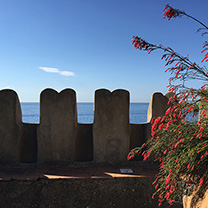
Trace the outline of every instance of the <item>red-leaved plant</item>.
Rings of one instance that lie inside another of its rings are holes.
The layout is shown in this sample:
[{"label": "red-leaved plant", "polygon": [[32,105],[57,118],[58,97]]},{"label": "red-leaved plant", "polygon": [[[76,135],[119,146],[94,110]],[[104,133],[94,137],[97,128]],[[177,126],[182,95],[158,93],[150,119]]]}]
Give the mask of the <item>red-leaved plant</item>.
[{"label": "red-leaved plant", "polygon": [[[208,108],[207,98],[208,100],[208,92],[206,89],[206,84],[208,80],[208,71],[205,66],[201,66],[173,50],[172,48],[159,45],[152,44],[137,36],[133,36],[132,43],[135,48],[151,53],[152,51],[160,49],[164,52],[162,59],[165,60],[168,67],[165,72],[169,71],[172,75],[169,79],[169,91],[173,92],[173,96],[169,100],[170,107],[167,110],[165,116],[161,117],[153,118],[151,122],[151,138],[143,145],[134,149],[129,153],[128,158],[130,160],[142,153],[145,161],[152,155],[154,156],[155,160],[159,162],[160,168],[153,184],[156,190],[152,197],[153,199],[156,195],[158,198],[159,206],[165,198],[171,205],[181,193],[180,190],[182,181],[185,181],[187,188],[194,185],[199,195],[203,195],[204,191],[208,186],[208,117],[206,111]],[[165,6],[164,18],[168,18],[168,20],[181,16],[186,16],[196,21],[203,26],[198,31],[203,31],[202,35],[207,34],[208,27],[198,20],[182,11],[175,9],[168,5]],[[202,86],[198,89],[196,89],[186,86],[186,82],[190,79],[198,80],[202,82]],[[200,62],[208,62],[208,51]],[[204,53],[208,48],[208,44],[206,41],[201,52]],[[179,81],[179,84],[173,86],[173,81]]]}]

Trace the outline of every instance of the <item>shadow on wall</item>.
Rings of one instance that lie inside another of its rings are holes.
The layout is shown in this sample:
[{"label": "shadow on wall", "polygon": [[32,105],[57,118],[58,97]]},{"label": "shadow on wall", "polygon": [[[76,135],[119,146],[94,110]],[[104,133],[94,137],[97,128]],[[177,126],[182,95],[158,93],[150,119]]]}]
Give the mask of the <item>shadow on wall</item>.
[{"label": "shadow on wall", "polygon": [[76,161],[82,162],[93,161],[96,163],[121,163],[125,161],[128,153],[132,148],[142,145],[150,136],[150,121],[152,117],[163,116],[168,108],[167,104],[169,95],[165,96],[160,93],[154,93],[151,98],[148,110],[147,122],[139,124],[129,124],[129,92],[121,89],[111,92],[105,89],[100,89],[95,91],[95,102],[94,122],[91,124],[79,124],[77,121],[77,113],[76,92],[71,89],[65,89],[59,93],[52,89],[45,89],[40,96],[40,124],[32,124],[22,123],[21,109],[17,93],[12,90],[0,90],[0,97],[0,164],[28,163],[51,164],[62,163],[68,163]]}]

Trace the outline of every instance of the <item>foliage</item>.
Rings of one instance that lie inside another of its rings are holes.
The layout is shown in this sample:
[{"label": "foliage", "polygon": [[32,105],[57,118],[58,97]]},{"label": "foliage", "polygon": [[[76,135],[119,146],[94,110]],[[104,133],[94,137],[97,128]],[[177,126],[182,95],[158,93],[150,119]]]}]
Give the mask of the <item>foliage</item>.
[{"label": "foliage", "polygon": [[[208,185],[208,117],[206,111],[208,107],[207,101],[208,97],[208,92],[206,88],[206,83],[208,80],[208,71],[205,66],[201,66],[192,61],[187,57],[182,56],[171,48],[158,45],[152,44],[137,36],[133,36],[132,43],[136,48],[150,53],[155,50],[162,50],[164,54],[161,58],[165,60],[168,67],[165,72],[169,71],[172,75],[169,79],[169,90],[175,94],[169,99],[169,107],[163,117],[153,118],[151,122],[151,138],[143,145],[134,149],[129,153],[128,158],[130,160],[134,157],[138,156],[138,154],[142,154],[144,158],[143,160],[147,160],[150,156],[160,163],[160,169],[153,184],[156,190],[152,197],[158,196],[159,206],[165,198],[170,204],[181,194],[179,191],[181,184],[181,180],[185,181],[187,187],[195,185],[199,194],[203,194]],[[168,5],[165,6],[164,18],[168,18],[168,19],[186,16],[199,23],[202,27],[197,31],[203,31],[202,35],[207,34],[208,27],[198,20],[182,11],[175,9]],[[203,86],[198,89],[191,88],[186,85],[187,81],[191,79],[203,81]],[[201,52],[204,53],[207,49],[208,43],[206,41]],[[201,62],[208,62],[208,52],[207,52]],[[173,81],[179,81],[179,85],[172,85]]]}]

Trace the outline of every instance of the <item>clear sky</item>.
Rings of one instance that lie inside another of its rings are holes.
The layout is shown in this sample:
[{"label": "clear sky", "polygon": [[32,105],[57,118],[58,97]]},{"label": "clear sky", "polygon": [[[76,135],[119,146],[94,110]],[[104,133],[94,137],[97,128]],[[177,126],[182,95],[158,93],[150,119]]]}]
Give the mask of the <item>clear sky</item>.
[{"label": "clear sky", "polygon": [[161,58],[162,52],[156,51],[149,55],[145,52],[134,49],[131,43],[132,36],[137,35],[150,42],[171,47],[184,56],[189,55],[190,59],[199,63],[204,56],[200,52],[207,36],[202,37],[196,30],[201,26],[186,17],[171,20],[163,19],[163,9],[167,3],[190,14],[208,24],[208,16],[207,12],[208,4],[207,0],[111,0],[0,0],[0,89],[10,88],[17,92],[21,102],[38,102],[40,93],[44,88],[52,88],[58,91],[69,87],[76,91],[78,102],[93,102],[95,89],[106,88],[112,91],[116,89],[125,89],[129,91],[131,102],[149,102],[152,93],[159,92],[166,94],[169,74],[164,72],[166,68],[165,63]]}]

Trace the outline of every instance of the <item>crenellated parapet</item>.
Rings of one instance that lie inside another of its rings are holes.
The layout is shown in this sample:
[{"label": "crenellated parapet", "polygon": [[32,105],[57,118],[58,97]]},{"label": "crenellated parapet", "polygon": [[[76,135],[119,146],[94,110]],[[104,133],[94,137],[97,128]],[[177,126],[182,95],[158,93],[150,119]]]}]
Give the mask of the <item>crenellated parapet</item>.
[{"label": "crenellated parapet", "polygon": [[45,164],[54,164],[92,161],[95,163],[120,163],[125,162],[128,152],[133,148],[140,145],[147,140],[150,134],[150,121],[153,116],[163,116],[167,107],[168,98],[160,93],[153,93],[149,106],[147,122],[140,124],[130,124],[129,119],[129,112],[130,96],[128,91],[119,89],[112,92],[105,89],[100,89],[95,91],[94,110],[94,122],[89,124],[81,124],[77,122],[77,111],[76,92],[71,89],[65,89],[59,93],[52,89],[45,89],[40,96],[40,124],[28,124],[22,122],[21,109],[17,93],[12,90],[0,90],[0,164],[32,163]]}]

